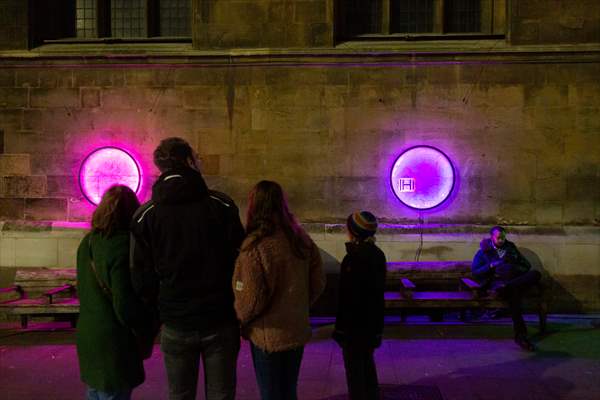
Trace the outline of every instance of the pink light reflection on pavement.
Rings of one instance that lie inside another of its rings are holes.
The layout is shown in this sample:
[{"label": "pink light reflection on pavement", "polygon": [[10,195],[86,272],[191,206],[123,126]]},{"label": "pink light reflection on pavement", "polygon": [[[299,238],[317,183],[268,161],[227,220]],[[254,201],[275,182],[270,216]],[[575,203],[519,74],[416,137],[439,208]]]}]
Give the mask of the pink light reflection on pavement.
[{"label": "pink light reflection on pavement", "polygon": [[83,162],[80,169],[79,176],[79,181],[80,187],[85,197],[92,203],[96,205],[99,203],[105,191],[110,187],[117,184],[125,185],[131,188],[134,192],[138,193],[140,188],[141,180],[141,173],[139,165],[131,155],[123,149],[109,146],[100,148],[89,154]]}]

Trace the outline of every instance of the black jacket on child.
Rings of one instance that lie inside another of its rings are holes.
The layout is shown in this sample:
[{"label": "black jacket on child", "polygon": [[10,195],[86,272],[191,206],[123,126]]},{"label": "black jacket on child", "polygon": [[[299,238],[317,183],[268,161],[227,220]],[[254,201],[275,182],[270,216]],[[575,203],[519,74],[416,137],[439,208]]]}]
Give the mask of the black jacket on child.
[{"label": "black jacket on child", "polygon": [[380,346],[384,320],[384,291],[386,271],[386,259],[384,253],[371,241],[366,241],[346,243],[347,254],[344,258],[341,265],[338,308],[333,338],[342,346],[348,344],[363,345],[374,348]]}]

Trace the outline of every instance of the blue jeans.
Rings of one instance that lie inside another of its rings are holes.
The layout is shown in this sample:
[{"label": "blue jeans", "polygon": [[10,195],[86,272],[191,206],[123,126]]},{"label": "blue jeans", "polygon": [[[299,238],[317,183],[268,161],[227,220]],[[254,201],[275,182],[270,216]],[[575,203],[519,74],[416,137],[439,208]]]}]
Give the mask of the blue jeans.
[{"label": "blue jeans", "polygon": [[262,350],[251,343],[251,350],[254,367],[258,385],[260,390],[262,400],[297,400],[297,384],[304,347],[295,348],[291,350],[271,353]]},{"label": "blue jeans", "polygon": [[234,324],[207,331],[183,331],[163,326],[161,332],[161,348],[164,358],[168,381],[170,400],[194,400],[196,396],[200,358],[202,358],[204,369],[205,395],[206,400],[234,400],[236,390],[236,373],[237,361],[240,345],[239,328]]},{"label": "blue jeans", "polygon": [[131,389],[125,391],[119,392],[103,392],[95,389],[88,386],[86,393],[86,400],[130,400],[132,391]]}]

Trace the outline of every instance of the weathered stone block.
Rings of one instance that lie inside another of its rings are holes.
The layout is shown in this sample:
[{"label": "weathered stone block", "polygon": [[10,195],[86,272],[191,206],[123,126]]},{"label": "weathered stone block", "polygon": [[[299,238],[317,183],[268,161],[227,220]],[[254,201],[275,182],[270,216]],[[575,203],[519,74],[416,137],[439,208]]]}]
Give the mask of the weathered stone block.
[{"label": "weathered stone block", "polygon": [[220,155],[201,155],[200,158],[201,170],[203,174],[210,175],[219,175],[220,171]]},{"label": "weathered stone block", "polygon": [[39,71],[39,86],[43,88],[72,88],[74,83],[73,74],[72,70],[68,69],[65,70],[61,69],[50,69]]},{"label": "weathered stone block", "polygon": [[22,198],[16,199],[0,198],[0,220],[22,220],[24,217],[24,212],[25,200]]},{"label": "weathered stone block", "polygon": [[46,176],[7,176],[2,177],[3,185],[2,183],[3,197],[32,198],[45,196],[47,193],[47,185]]},{"label": "weathered stone block", "polygon": [[25,199],[25,219],[30,220],[38,220],[63,221],[67,219],[67,200],[60,198],[41,198],[37,199]]},{"label": "weathered stone block", "polygon": [[0,87],[15,87],[15,71],[11,69],[0,69]]},{"label": "weathered stone block", "polygon": [[81,196],[81,190],[79,187],[77,178],[72,176],[47,176],[47,192],[48,196],[57,197],[70,197],[75,198]]},{"label": "weathered stone block", "polygon": [[536,203],[535,212],[535,223],[539,225],[561,224],[563,219],[563,208],[562,203],[558,202],[543,202],[539,203]]},{"label": "weathered stone block", "polygon": [[79,89],[57,88],[55,89],[30,89],[30,101],[31,107],[50,108],[60,107],[73,108],[79,108],[80,104],[79,93]]},{"label": "weathered stone block", "polygon": [[57,267],[58,255],[58,251],[57,239],[53,238],[15,238],[15,264],[21,267]]},{"label": "weathered stone block", "polygon": [[100,106],[100,89],[96,88],[81,88],[81,107],[86,108],[94,108]]},{"label": "weathered stone block", "polygon": [[577,200],[569,201],[565,202],[564,206],[563,219],[563,223],[568,224],[590,224],[593,222],[595,213],[595,204],[597,203],[592,200],[584,200]]},{"label": "weathered stone block", "polygon": [[560,201],[564,199],[567,191],[567,187],[565,179],[561,177],[553,177],[555,178],[540,179],[536,179],[535,184],[534,190],[535,194],[535,199],[538,201]]},{"label": "weathered stone block", "polygon": [[28,175],[31,173],[30,164],[30,158],[29,154],[0,154],[0,176],[13,175]]},{"label": "weathered stone block", "polygon": [[81,68],[73,70],[74,87],[92,87],[96,86],[99,87],[122,86],[124,82],[124,72],[110,68]]},{"label": "weathered stone block", "polygon": [[62,133],[52,132],[42,134],[29,131],[18,131],[13,144],[11,145],[10,150],[12,153],[47,154],[64,154],[64,139]]},{"label": "weathered stone block", "polygon": [[28,98],[28,89],[16,88],[0,88],[0,108],[19,108],[27,106]]},{"label": "weathered stone block", "polygon": [[17,69],[15,72],[15,79],[16,87],[22,88],[35,87],[40,87],[39,69]]},{"label": "weathered stone block", "polygon": [[220,86],[206,86],[186,87],[183,92],[183,104],[185,108],[192,109],[202,109],[225,108],[227,107],[227,102],[226,91],[224,87],[219,85]]},{"label": "weathered stone block", "polygon": [[295,2],[294,6],[295,10],[294,15],[294,21],[300,23],[314,23],[319,22],[323,23],[327,22],[327,14],[326,1],[320,0],[315,0],[313,1],[307,1]]}]

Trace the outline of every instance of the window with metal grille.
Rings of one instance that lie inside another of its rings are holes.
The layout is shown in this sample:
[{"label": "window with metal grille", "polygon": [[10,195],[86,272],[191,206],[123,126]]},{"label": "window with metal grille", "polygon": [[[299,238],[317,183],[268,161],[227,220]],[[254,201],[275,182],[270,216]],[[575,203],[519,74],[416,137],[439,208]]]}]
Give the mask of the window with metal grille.
[{"label": "window with metal grille", "polygon": [[345,0],[337,2],[336,15],[336,28],[338,39],[365,39],[390,38],[399,40],[422,39],[501,37],[505,34],[506,20],[506,0]]},{"label": "window with metal grille", "polygon": [[147,25],[147,9],[145,0],[111,0],[111,36],[123,38],[146,37],[148,32]]},{"label": "window with metal grille", "polygon": [[59,42],[120,41],[137,41],[155,38],[161,41],[191,41],[191,0],[32,0],[32,16],[30,26],[32,47],[45,43]]},{"label": "window with metal grille", "polygon": [[76,5],[76,27],[77,37],[86,38],[90,38],[97,37],[97,27],[96,20],[97,16],[96,14],[97,4],[96,0],[77,0]]},{"label": "window with metal grille", "polygon": [[190,0],[160,0],[160,36],[172,36],[176,37],[189,36],[191,31],[190,17],[191,13],[191,7]]}]

